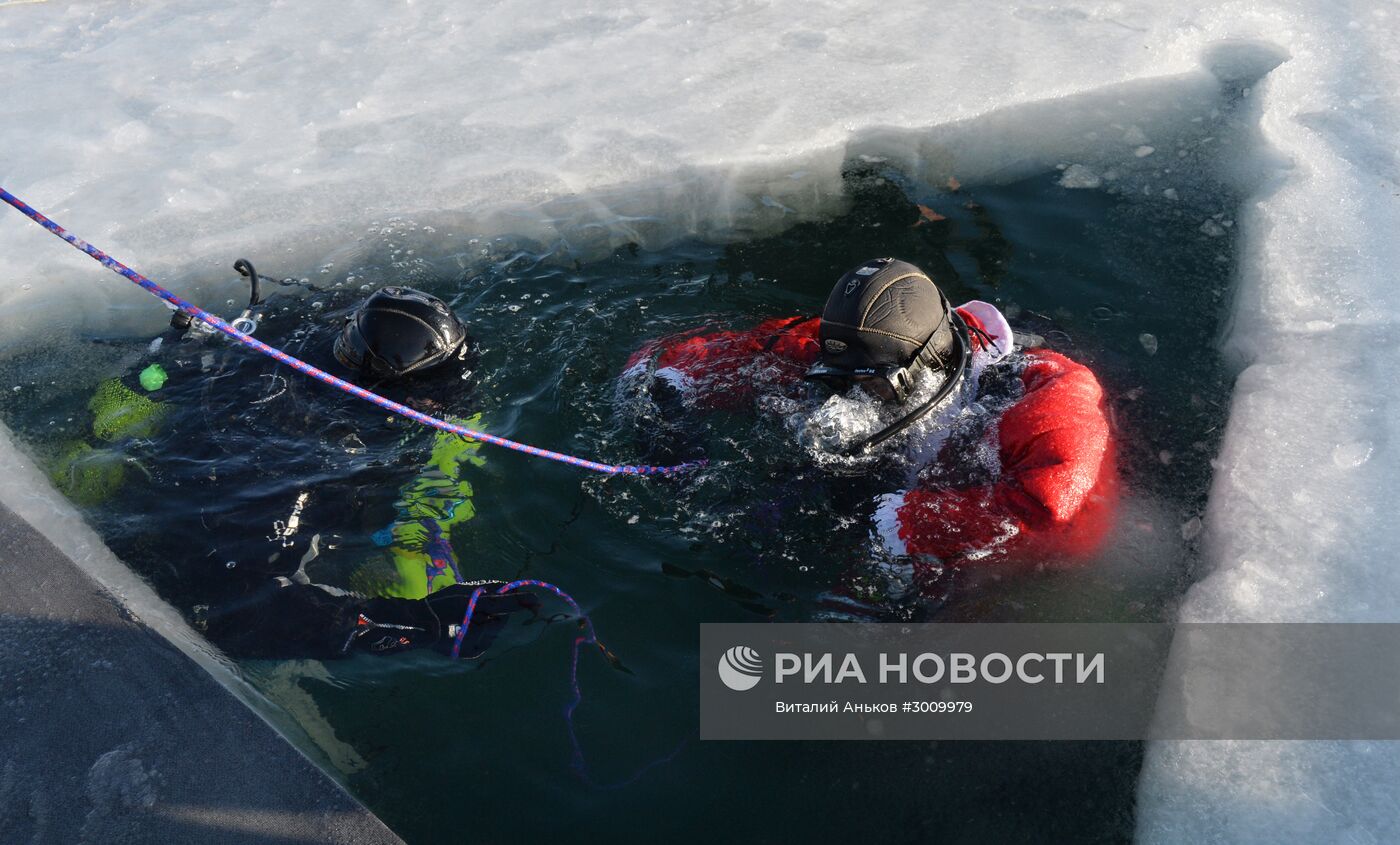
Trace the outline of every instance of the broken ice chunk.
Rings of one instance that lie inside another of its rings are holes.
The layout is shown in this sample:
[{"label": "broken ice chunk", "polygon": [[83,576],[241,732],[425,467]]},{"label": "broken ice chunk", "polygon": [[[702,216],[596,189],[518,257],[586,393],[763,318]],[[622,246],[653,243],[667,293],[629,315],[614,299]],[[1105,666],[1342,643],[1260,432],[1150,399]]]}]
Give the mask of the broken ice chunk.
[{"label": "broken ice chunk", "polygon": [[1066,168],[1059,182],[1060,186],[1071,189],[1091,189],[1100,187],[1102,181],[1098,174],[1086,166],[1079,164],[1072,164]]}]

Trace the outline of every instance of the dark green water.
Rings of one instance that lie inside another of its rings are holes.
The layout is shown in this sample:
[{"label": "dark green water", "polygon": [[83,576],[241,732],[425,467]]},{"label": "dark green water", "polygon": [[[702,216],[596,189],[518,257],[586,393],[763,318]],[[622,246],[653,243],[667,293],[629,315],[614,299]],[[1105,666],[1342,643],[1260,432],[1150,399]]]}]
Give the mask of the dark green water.
[{"label": "dark green water", "polygon": [[[584,698],[575,720],[590,780],[576,776],[562,710],[569,693],[569,622],[517,627],[483,661],[455,665],[435,655],[243,664],[245,673],[302,724],[363,800],[411,842],[584,838],[773,841],[861,836],[877,841],[1118,841],[1130,837],[1140,745],[1133,743],[702,743],[697,740],[698,623],[813,619],[819,594],[869,555],[864,487],[822,478],[772,420],[727,414],[706,423],[711,467],[687,480],[606,479],[494,449],[473,476],[477,516],[452,536],[469,577],[533,577],[559,584],[578,599],[626,671],[585,650],[578,670]],[[645,339],[698,325],[746,327],[762,317],[815,312],[842,271],[871,256],[896,255],[933,271],[955,303],[978,297],[998,304],[1014,324],[1094,368],[1112,398],[1128,495],[1119,532],[1102,558],[1077,570],[968,575],[949,584],[945,601],[916,610],[931,619],[1104,621],[1165,619],[1192,576],[1191,520],[1203,506],[1231,383],[1214,349],[1226,303],[1234,237],[1203,234],[1201,221],[1237,203],[1224,186],[1206,185],[1194,202],[1059,188],[1055,172],[1007,186],[934,189],[870,167],[847,174],[848,212],[742,244],[682,243],[657,253],[625,248],[601,262],[577,264],[538,244],[498,239],[451,254],[407,255],[401,247],[377,246],[355,267],[315,278],[342,287],[292,300],[261,334],[328,368],[332,328],[363,285],[403,280],[448,297],[482,342],[474,389],[453,401],[456,412],[481,412],[491,432],[619,463],[638,459],[636,422],[614,381],[629,353]],[[308,567],[314,579],[344,586],[424,454],[427,436],[374,410],[292,378],[265,360],[219,351],[219,380],[180,387],[161,435],[130,446],[123,494],[86,512],[115,550],[183,610],[199,600],[202,566],[280,553],[268,536],[301,491],[311,493],[300,531],[323,536],[323,551]],[[43,349],[8,363],[21,392],[4,394],[2,419],[41,454],[81,429],[91,385],[137,361],[145,341],[63,341],[84,350],[80,379]],[[922,223],[918,202],[947,219]]]}]

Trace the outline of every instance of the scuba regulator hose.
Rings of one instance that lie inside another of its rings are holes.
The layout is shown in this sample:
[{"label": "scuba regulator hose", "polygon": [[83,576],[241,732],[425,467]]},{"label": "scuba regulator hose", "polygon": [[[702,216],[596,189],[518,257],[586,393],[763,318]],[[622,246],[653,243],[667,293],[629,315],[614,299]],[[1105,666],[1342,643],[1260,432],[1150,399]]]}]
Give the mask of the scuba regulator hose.
[{"label": "scuba regulator hose", "polygon": [[[634,465],[612,465],[548,450],[458,425],[423,413],[348,382],[257,340],[240,327],[252,323],[241,318],[232,324],[183,299],[72,234],[0,186],[0,198],[62,240],[163,301],[171,308],[192,319],[196,319],[246,346],[302,373],[415,422],[470,439],[609,475],[669,475],[697,468],[706,464],[703,460],[668,466]],[[247,265],[251,289],[250,309],[257,304],[259,291],[256,273]]]}]

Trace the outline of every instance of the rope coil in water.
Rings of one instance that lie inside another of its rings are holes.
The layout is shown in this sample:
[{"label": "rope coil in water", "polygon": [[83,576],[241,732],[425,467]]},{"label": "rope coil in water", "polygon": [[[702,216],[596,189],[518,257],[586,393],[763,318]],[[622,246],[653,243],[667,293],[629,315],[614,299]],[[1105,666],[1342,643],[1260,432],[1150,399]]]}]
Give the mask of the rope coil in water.
[{"label": "rope coil in water", "polygon": [[667,475],[703,466],[703,460],[671,466],[629,465],[612,465],[544,449],[472,429],[430,416],[341,379],[262,342],[237,329],[222,319],[183,299],[72,234],[0,186],[1,199],[75,248],[182,312],[250,348],[274,359],[304,374],[394,413],[427,426],[483,442],[531,455],[610,475]]},{"label": "rope coil in water", "polygon": [[609,661],[616,663],[616,658],[598,638],[590,617],[585,614],[572,596],[553,584],[535,579],[519,579],[492,589],[477,587],[471,595],[451,650],[451,658],[458,659],[480,597],[485,594],[502,595],[524,588],[538,588],[552,593],[567,603],[579,620],[579,630],[573,638],[570,661],[570,696],[564,707],[564,717],[572,750],[571,767],[577,775],[590,785],[601,788],[618,788],[634,782],[649,770],[672,760],[685,744],[683,742],[667,754],[646,764],[625,779],[611,784],[596,782],[589,773],[574,722],[574,715],[583,700],[578,677],[580,647],[586,644],[596,645]]}]

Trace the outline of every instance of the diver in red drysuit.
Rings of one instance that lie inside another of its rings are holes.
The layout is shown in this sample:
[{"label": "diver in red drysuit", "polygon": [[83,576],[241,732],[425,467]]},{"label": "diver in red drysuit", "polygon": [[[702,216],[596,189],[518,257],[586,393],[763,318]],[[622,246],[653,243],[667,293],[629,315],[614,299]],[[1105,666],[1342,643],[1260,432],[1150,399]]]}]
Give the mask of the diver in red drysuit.
[{"label": "diver in red drysuit", "polygon": [[[1037,348],[1014,351],[1014,335],[1002,314],[991,304],[974,300],[954,310],[931,278],[909,263],[887,258],[866,262],[843,276],[831,293],[821,318],[770,319],[747,331],[684,335],[652,341],[630,358],[624,378],[651,379],[651,390],[699,409],[741,408],[754,400],[761,386],[791,387],[804,379],[820,382],[843,394],[854,389],[905,412],[893,423],[845,451],[854,453],[902,447],[923,468],[909,488],[880,496],[873,515],[875,535],[888,553],[912,557],[917,575],[930,573],[930,564],[970,564],[1083,559],[1099,550],[1112,527],[1118,495],[1115,447],[1101,386],[1089,369],[1053,351]],[[973,405],[1000,409],[972,442],[947,435]],[[950,469],[970,458],[975,451],[984,465],[975,480]],[[942,380],[929,399],[918,388],[927,371]],[[1000,383],[1000,402],[983,393],[990,382]]]}]

